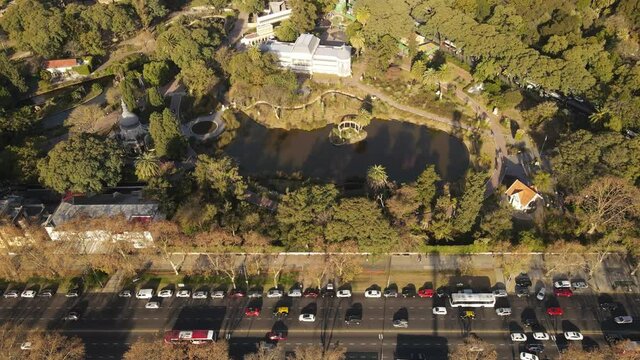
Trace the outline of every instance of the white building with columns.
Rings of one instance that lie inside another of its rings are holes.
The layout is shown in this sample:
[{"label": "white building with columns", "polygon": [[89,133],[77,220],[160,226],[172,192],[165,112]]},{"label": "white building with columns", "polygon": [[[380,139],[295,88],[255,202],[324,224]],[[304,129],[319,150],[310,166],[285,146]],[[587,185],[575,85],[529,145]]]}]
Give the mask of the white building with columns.
[{"label": "white building with columns", "polygon": [[351,47],[346,45],[336,46],[320,45],[320,39],[312,34],[301,34],[294,43],[288,43],[276,41],[269,41],[261,45],[261,50],[264,51],[274,53],[278,58],[280,66],[290,69],[295,72],[312,74],[316,73],[336,75],[342,77],[346,77],[351,76]]}]

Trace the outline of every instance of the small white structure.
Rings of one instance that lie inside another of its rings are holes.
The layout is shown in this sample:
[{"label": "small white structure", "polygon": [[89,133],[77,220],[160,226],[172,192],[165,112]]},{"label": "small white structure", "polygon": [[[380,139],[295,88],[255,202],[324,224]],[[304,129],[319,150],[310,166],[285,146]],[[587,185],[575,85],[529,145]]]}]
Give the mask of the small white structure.
[{"label": "small white structure", "polygon": [[261,50],[268,52],[274,53],[278,58],[280,66],[291,69],[292,71],[312,74],[316,73],[337,75],[343,77],[351,76],[351,47],[346,45],[338,46],[334,46],[320,45],[320,39],[312,34],[301,34],[294,43],[288,43],[276,41],[270,41],[265,43],[261,46]]},{"label": "small white structure", "polygon": [[542,198],[535,190],[529,187],[523,183],[519,180],[515,180],[513,184],[509,187],[505,193],[508,196],[509,202],[515,209],[521,211],[530,210],[535,201]]}]

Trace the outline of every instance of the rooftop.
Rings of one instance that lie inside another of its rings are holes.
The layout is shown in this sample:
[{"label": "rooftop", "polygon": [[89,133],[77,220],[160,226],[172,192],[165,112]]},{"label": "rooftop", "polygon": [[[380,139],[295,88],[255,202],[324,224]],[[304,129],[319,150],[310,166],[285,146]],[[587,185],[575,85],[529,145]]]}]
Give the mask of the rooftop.
[{"label": "rooftop", "polygon": [[58,59],[54,60],[45,61],[44,66],[46,69],[50,69],[63,68],[77,66],[80,62],[76,59]]},{"label": "rooftop", "polygon": [[516,179],[513,183],[507,190],[505,193],[508,196],[517,195],[520,199],[520,203],[525,206],[531,202],[538,195],[536,191],[523,183],[519,180]]}]

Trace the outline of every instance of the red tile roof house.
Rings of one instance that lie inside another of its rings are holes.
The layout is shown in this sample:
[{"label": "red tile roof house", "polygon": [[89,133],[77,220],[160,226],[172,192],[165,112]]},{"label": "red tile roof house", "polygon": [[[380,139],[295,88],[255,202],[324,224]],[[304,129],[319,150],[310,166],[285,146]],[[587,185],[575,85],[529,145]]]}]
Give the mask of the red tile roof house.
[{"label": "red tile roof house", "polygon": [[59,75],[67,72],[71,70],[77,66],[82,65],[82,60],[78,59],[59,59],[55,60],[49,60],[44,63],[45,70],[55,75]]},{"label": "red tile roof house", "polygon": [[531,205],[537,200],[542,198],[534,189],[526,185],[519,180],[515,180],[514,182],[505,193],[508,196],[509,202],[516,210],[523,211],[531,209],[532,207]]}]

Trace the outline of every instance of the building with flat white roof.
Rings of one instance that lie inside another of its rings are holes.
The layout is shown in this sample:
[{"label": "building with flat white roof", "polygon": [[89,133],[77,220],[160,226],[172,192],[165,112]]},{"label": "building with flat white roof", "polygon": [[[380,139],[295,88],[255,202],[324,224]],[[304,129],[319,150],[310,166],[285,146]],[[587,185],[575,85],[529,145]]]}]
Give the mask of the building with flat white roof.
[{"label": "building with flat white roof", "polygon": [[343,77],[351,76],[351,47],[346,45],[336,46],[320,45],[320,39],[312,34],[301,34],[294,43],[288,43],[276,41],[269,41],[261,45],[261,50],[273,53],[278,57],[280,66],[291,69],[296,72],[313,74],[316,73],[337,75]]}]

